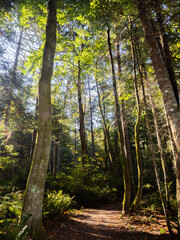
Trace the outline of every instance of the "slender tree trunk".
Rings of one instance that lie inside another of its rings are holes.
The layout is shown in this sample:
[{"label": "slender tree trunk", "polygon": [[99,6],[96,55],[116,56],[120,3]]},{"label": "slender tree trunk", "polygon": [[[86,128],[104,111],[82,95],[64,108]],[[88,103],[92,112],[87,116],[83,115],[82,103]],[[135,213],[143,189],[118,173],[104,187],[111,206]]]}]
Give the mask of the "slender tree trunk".
[{"label": "slender tree trunk", "polygon": [[170,234],[171,240],[175,239],[174,238],[173,232],[172,232],[170,223],[168,214],[166,208],[165,202],[163,196],[160,180],[158,169],[156,162],[156,158],[154,152],[153,146],[152,131],[151,126],[149,122],[148,111],[146,97],[145,93],[144,86],[143,78],[141,78],[141,81],[143,93],[143,98],[145,107],[145,111],[146,115],[145,114],[146,121],[147,131],[149,143],[150,154],[152,158],[156,180],[158,188],[158,192],[159,192],[162,205],[163,210],[165,217],[168,229]]},{"label": "slender tree trunk", "polygon": [[76,165],[77,161],[77,136],[76,123],[77,119],[75,120],[75,124],[74,135],[75,133],[74,138],[75,136],[74,142],[74,146],[75,150],[74,159]]},{"label": "slender tree trunk", "polygon": [[176,151],[175,144],[174,143],[172,134],[169,121],[167,115],[165,111],[166,124],[167,123],[169,137],[171,149],[172,150],[173,162],[173,166],[175,173],[176,171]]},{"label": "slender tree trunk", "polygon": [[153,29],[151,21],[149,14],[146,0],[136,0],[138,7],[139,11],[139,15],[143,28],[146,40],[154,69],[161,92],[166,113],[169,120],[171,129],[177,152],[176,161],[176,195],[178,210],[178,222],[180,227],[180,110],[176,100],[171,82],[169,76],[168,72],[162,57],[161,52],[158,46],[156,38],[156,34]]},{"label": "slender tree trunk", "polygon": [[26,187],[23,205],[21,218],[30,215],[28,225],[32,227],[33,240],[46,239],[45,230],[43,226],[42,219],[42,212],[45,182],[49,159],[51,139],[51,87],[51,80],[53,72],[53,66],[54,56],[56,44],[56,16],[57,0],[49,0],[48,5],[48,11],[46,31],[46,41],[43,54],[43,58],[41,76],[39,82],[39,109],[38,130],[37,139],[30,171]]},{"label": "slender tree trunk", "polygon": [[103,131],[104,135],[104,142],[105,156],[105,172],[106,174],[108,167],[107,169],[108,164],[109,156],[107,148],[107,144],[106,135],[105,131]]},{"label": "slender tree trunk", "polygon": [[131,181],[130,176],[129,165],[124,150],[124,138],[122,129],[122,125],[120,117],[120,109],[117,91],[115,74],[113,57],[112,54],[111,44],[110,35],[110,29],[108,29],[107,32],[107,38],[109,50],[109,54],[111,63],[111,67],[113,84],[114,93],[115,101],[115,110],[116,118],[118,129],[118,134],[120,147],[122,160],[123,166],[123,174],[124,190],[123,203],[122,212],[126,212],[128,211],[130,206],[131,190]]},{"label": "slender tree trunk", "polygon": [[54,140],[54,144],[53,148],[54,146],[53,153],[53,174],[55,177],[57,173],[58,159],[58,152],[59,138],[59,134],[58,132],[55,136]]},{"label": "slender tree trunk", "polygon": [[[102,108],[100,95],[99,88],[97,80],[96,81],[96,85],[98,96],[98,103],[100,111],[100,112],[102,119],[104,131],[104,135],[105,147],[105,152],[107,149],[107,151],[109,158],[110,162],[110,166],[112,174],[115,174],[115,170],[114,165],[112,154],[112,149],[110,141],[109,131],[106,123],[105,116],[105,106],[103,102],[104,109],[104,113],[103,114],[103,110]],[[105,163],[106,165],[106,162]]]},{"label": "slender tree trunk", "polygon": [[131,28],[131,46],[133,65],[133,70],[134,84],[135,92],[137,107],[137,118],[136,123],[134,128],[135,134],[135,139],[136,155],[138,174],[138,186],[136,195],[134,200],[131,206],[131,211],[135,211],[136,209],[137,208],[142,196],[143,184],[143,175],[142,162],[142,158],[140,146],[140,137],[139,132],[141,117],[141,108],[139,95],[137,79],[136,70],[136,69],[135,48],[133,40],[132,31],[132,25]]},{"label": "slender tree trunk", "polygon": [[80,134],[81,146],[82,162],[82,167],[84,171],[85,169],[84,170],[86,162],[87,154],[87,146],[85,132],[85,127],[84,114],[82,102],[81,89],[81,77],[80,79],[81,71],[80,60],[78,60],[78,98],[79,110],[79,114],[80,130]]},{"label": "slender tree trunk", "polygon": [[90,111],[90,117],[91,131],[91,136],[92,150],[92,157],[95,158],[95,150],[94,141],[94,137],[93,122],[93,114],[92,107],[91,92],[89,79],[89,75],[88,78],[88,82],[89,96]]},{"label": "slender tree trunk", "polygon": [[35,119],[35,127],[32,134],[32,140],[31,145],[30,156],[32,159],[33,155],[35,144],[37,134],[37,130],[36,123],[38,120],[38,97],[36,97],[36,104]]},{"label": "slender tree trunk", "polygon": [[15,59],[12,72],[11,81],[11,82],[15,81],[16,77],[18,63],[20,52],[22,41],[23,31],[23,27],[20,32],[20,34],[18,42],[18,47],[17,47]]},{"label": "slender tree trunk", "polygon": [[151,86],[150,88],[148,77],[147,79],[147,86],[150,102],[153,115],[155,127],[156,134],[158,145],[159,150],[160,154],[161,163],[163,172],[164,180],[165,189],[166,195],[166,201],[169,202],[169,194],[168,190],[167,175],[167,164],[165,158],[164,151],[163,153],[163,148],[161,143],[160,132],[158,124],[158,121],[155,109],[155,105],[151,90]]},{"label": "slender tree trunk", "polygon": [[[120,108],[122,127],[123,134],[125,143],[124,148],[125,154],[127,158],[128,161],[130,174],[131,180],[132,197],[134,198],[136,194],[136,190],[134,178],[133,166],[132,165],[132,160],[130,148],[129,136],[127,126],[127,118],[125,108],[125,104],[124,99],[122,99],[120,104]],[[120,82],[122,73],[121,66],[121,61],[120,50],[119,41],[117,41],[116,46],[117,64],[119,80]],[[120,87],[119,89],[119,96],[121,96]],[[118,37],[117,38],[118,40]]]},{"label": "slender tree trunk", "polygon": [[117,123],[115,120],[115,124],[114,139],[114,149],[115,147],[114,154],[115,169],[116,171],[117,177],[120,176],[119,167],[118,169],[119,161],[119,157],[118,144],[119,146],[118,137]]}]

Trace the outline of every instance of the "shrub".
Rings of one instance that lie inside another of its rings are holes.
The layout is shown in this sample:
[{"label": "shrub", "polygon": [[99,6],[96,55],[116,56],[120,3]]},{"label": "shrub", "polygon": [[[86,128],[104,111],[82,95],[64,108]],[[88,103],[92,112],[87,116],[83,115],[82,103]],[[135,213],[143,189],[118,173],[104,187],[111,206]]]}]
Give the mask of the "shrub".
[{"label": "shrub", "polygon": [[14,218],[18,218],[20,216],[22,208],[22,192],[20,191],[16,191],[18,192],[14,192],[4,195],[6,196],[0,197],[0,218],[1,220],[9,218],[13,219]]},{"label": "shrub", "polygon": [[44,202],[44,206],[43,211],[44,209],[44,214],[47,215],[48,213],[48,215],[61,213],[70,209],[75,205],[75,202],[73,201],[73,197],[71,197],[67,194],[63,194],[62,190],[61,190],[57,192],[55,191],[48,193],[47,194],[47,195]]},{"label": "shrub", "polygon": [[87,173],[85,175],[85,182],[84,177],[81,169],[77,167],[71,170],[69,175],[62,173],[57,174],[55,178],[53,175],[48,175],[46,183],[46,191],[54,189],[59,192],[60,188],[64,192],[69,194],[70,196],[74,196],[74,200],[76,201],[78,207],[91,207],[95,206],[99,202],[106,202],[109,200],[113,200],[120,197],[120,190],[117,189],[122,189],[114,179],[109,174],[99,173],[95,173],[95,170],[88,169]]},{"label": "shrub", "polygon": [[22,240],[26,239],[26,238],[29,233],[29,227],[25,224],[27,219],[29,216],[21,220],[18,225],[18,220],[21,214],[22,206],[22,194],[21,190],[16,192],[12,192],[3,196],[4,197],[0,197],[0,237],[1,239],[14,240]]}]

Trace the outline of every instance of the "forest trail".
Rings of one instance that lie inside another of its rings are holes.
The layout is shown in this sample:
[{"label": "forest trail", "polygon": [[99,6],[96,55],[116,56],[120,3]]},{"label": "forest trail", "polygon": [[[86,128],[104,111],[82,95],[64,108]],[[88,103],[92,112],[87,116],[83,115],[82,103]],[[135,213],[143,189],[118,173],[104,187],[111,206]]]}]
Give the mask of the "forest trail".
[{"label": "forest trail", "polygon": [[77,210],[67,217],[56,217],[50,222],[46,223],[46,227],[48,232],[49,239],[56,240],[103,240],[101,239],[110,240],[122,240],[120,239],[135,240],[139,239],[148,240],[162,240],[170,239],[168,235],[166,224],[164,218],[161,214],[150,211],[146,211],[142,210],[135,213],[122,216],[120,209],[120,205],[116,204],[109,204],[102,207],[94,209]]}]

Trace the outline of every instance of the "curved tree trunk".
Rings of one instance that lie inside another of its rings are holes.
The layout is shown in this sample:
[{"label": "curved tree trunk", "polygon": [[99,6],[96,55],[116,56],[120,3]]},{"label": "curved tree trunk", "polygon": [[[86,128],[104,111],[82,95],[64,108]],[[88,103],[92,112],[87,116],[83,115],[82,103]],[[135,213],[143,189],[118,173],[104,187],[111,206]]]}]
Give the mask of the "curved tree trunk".
[{"label": "curved tree trunk", "polygon": [[116,80],[115,76],[114,63],[112,53],[110,35],[110,29],[108,29],[107,32],[107,38],[109,50],[109,54],[111,63],[111,67],[113,84],[114,93],[115,103],[115,110],[116,118],[118,129],[118,134],[120,147],[122,160],[123,168],[123,174],[124,190],[123,203],[122,212],[126,212],[128,211],[130,206],[131,190],[131,181],[130,176],[129,165],[124,150],[124,138],[122,129],[122,125],[120,117],[120,109],[117,91]]},{"label": "curved tree trunk", "polygon": [[44,192],[45,181],[49,159],[51,139],[51,80],[53,72],[53,66],[54,56],[56,44],[56,16],[57,0],[49,0],[48,5],[48,11],[46,31],[46,41],[43,54],[43,58],[41,76],[39,82],[39,109],[38,130],[35,149],[34,151],[32,163],[26,187],[21,219],[26,216],[31,215],[28,220],[28,225],[32,227],[33,238],[34,240],[45,239],[45,230],[43,226],[42,219],[42,212]]},{"label": "curved tree trunk", "polygon": [[138,178],[138,186],[136,195],[134,200],[131,206],[131,211],[133,211],[137,208],[142,196],[143,184],[143,174],[142,163],[142,159],[140,145],[140,137],[139,132],[141,117],[141,107],[140,103],[138,87],[136,71],[136,65],[135,52],[135,48],[133,40],[132,31],[132,25],[131,28],[131,48],[133,64],[133,68],[134,84],[136,100],[137,108],[137,118],[136,123],[134,128],[135,134],[135,139],[136,157],[137,162]]},{"label": "curved tree trunk", "polygon": [[[125,104],[124,99],[122,99],[120,105],[121,119],[122,125],[122,129],[124,137],[125,144],[124,147],[125,154],[127,158],[128,161],[130,174],[131,180],[132,197],[135,197],[136,193],[136,189],[135,185],[133,169],[132,163],[132,159],[131,155],[130,146],[128,130],[127,125],[127,118],[125,108]],[[117,36],[116,50],[117,60],[117,66],[118,70],[119,82],[121,79],[121,73],[122,75],[121,67],[121,63],[120,48],[118,38]],[[121,96],[120,87],[119,89],[119,96]]]},{"label": "curved tree trunk", "polygon": [[176,195],[178,210],[178,221],[180,227],[180,110],[176,100],[171,82],[167,69],[162,57],[161,52],[157,43],[156,34],[153,29],[150,17],[148,10],[147,1],[145,0],[136,0],[138,7],[139,11],[139,15],[143,28],[146,40],[154,69],[161,92],[166,113],[169,120],[171,129],[177,152],[176,161]]}]

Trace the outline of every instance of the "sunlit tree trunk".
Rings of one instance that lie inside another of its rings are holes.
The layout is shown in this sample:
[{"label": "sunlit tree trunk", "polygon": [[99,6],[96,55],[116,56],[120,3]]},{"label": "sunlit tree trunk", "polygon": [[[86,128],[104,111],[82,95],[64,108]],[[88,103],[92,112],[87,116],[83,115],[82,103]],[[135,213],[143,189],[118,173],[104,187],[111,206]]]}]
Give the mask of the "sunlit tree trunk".
[{"label": "sunlit tree trunk", "polygon": [[159,150],[160,154],[162,169],[163,171],[164,181],[166,196],[166,201],[169,202],[168,184],[167,179],[167,164],[165,158],[164,151],[163,153],[163,148],[161,143],[160,132],[158,124],[157,113],[156,115],[155,105],[151,90],[148,79],[147,80],[147,86],[150,102],[153,116],[154,120],[154,122],[156,134],[158,145]]},{"label": "sunlit tree trunk", "polygon": [[81,87],[81,80],[80,75],[81,77],[81,71],[80,60],[78,60],[78,85],[77,83],[78,89],[78,96],[79,112],[79,113],[80,131],[79,129],[80,133],[81,146],[82,162],[82,167],[84,171],[85,169],[84,170],[86,162],[87,154],[87,147],[85,131],[85,127],[84,114],[82,102],[82,98],[81,94],[82,96]]},{"label": "sunlit tree trunk", "polygon": [[94,141],[94,137],[93,122],[93,114],[92,107],[91,92],[90,86],[89,75],[88,78],[88,83],[89,97],[90,114],[90,118],[91,132],[91,137],[92,151],[92,157],[95,158],[95,150]]},{"label": "sunlit tree trunk", "polygon": [[[130,174],[131,180],[132,197],[135,197],[136,191],[135,183],[134,179],[134,175],[132,163],[132,160],[130,148],[129,136],[127,126],[127,118],[126,114],[125,105],[124,99],[121,99],[120,108],[120,113],[122,125],[122,129],[124,137],[125,144],[124,147],[125,154],[127,158],[128,161]],[[117,62],[117,67],[118,71],[119,83],[121,80],[122,71],[121,68],[121,63],[120,48],[118,38],[117,36],[116,48]],[[119,96],[121,96],[120,86],[119,89]]]},{"label": "sunlit tree trunk", "polygon": [[36,140],[37,132],[36,122],[38,121],[38,96],[36,99],[36,104],[35,119],[35,127],[32,134],[32,140],[31,145],[30,156],[32,159],[34,150]]},{"label": "sunlit tree trunk", "polygon": [[180,110],[175,97],[171,81],[170,80],[169,75],[159,48],[156,38],[156,34],[153,29],[150,17],[146,0],[136,0],[139,11],[139,15],[143,28],[145,36],[154,69],[161,92],[166,113],[169,120],[171,129],[177,152],[176,161],[176,195],[178,210],[178,221],[180,227]]},{"label": "sunlit tree trunk", "polygon": [[[171,240],[175,239],[174,238],[173,232],[172,232],[170,223],[168,214],[165,203],[162,190],[160,178],[157,165],[156,162],[156,158],[153,147],[152,130],[151,126],[149,121],[148,110],[147,104],[145,91],[144,87],[144,83],[142,73],[141,74],[141,81],[143,94],[143,98],[145,107],[145,111],[146,115],[145,116],[147,129],[147,133],[149,142],[149,150],[151,158],[152,158],[156,180],[158,188],[158,190],[160,197],[162,206],[166,221],[168,228],[168,230],[170,234]],[[145,77],[148,82],[148,80],[145,72]]]},{"label": "sunlit tree trunk", "polygon": [[136,195],[134,200],[131,206],[131,211],[133,211],[137,208],[142,196],[143,184],[143,177],[142,158],[140,146],[140,136],[139,132],[141,117],[141,108],[139,94],[137,78],[136,69],[137,65],[136,63],[135,48],[133,38],[132,29],[132,25],[131,27],[131,47],[133,66],[133,72],[134,84],[136,100],[137,108],[137,118],[134,129],[135,133],[135,141],[136,155],[138,174],[138,186]]},{"label": "sunlit tree trunk", "polygon": [[179,97],[177,84],[176,80],[175,75],[173,64],[170,50],[167,35],[165,29],[164,21],[163,19],[161,6],[162,2],[162,0],[156,0],[155,3],[155,8],[157,20],[158,28],[159,31],[158,31],[160,39],[161,47],[162,47],[161,52],[167,69],[173,88],[174,93],[176,98],[177,103],[179,106]]},{"label": "sunlit tree trunk", "polygon": [[33,240],[46,239],[45,230],[43,226],[42,219],[42,212],[45,182],[47,170],[49,159],[51,139],[51,99],[51,80],[53,72],[53,68],[54,56],[56,44],[56,16],[57,0],[49,0],[48,5],[48,11],[46,31],[46,41],[44,49],[43,56],[41,76],[39,82],[39,108],[38,127],[38,131],[36,140],[36,144],[34,152],[30,171],[27,183],[25,192],[21,219],[26,216],[31,215],[28,220],[28,225],[32,227]]},{"label": "sunlit tree trunk", "polygon": [[108,29],[107,32],[107,38],[109,50],[109,53],[111,64],[112,77],[114,94],[115,102],[115,110],[116,118],[118,129],[118,134],[120,147],[122,160],[123,166],[123,174],[124,190],[123,203],[122,212],[126,212],[128,211],[130,206],[131,190],[131,181],[130,176],[129,165],[124,150],[124,138],[122,129],[122,125],[120,115],[120,109],[118,97],[116,82],[114,66],[114,62],[112,54],[111,44],[110,35],[110,29]]}]

